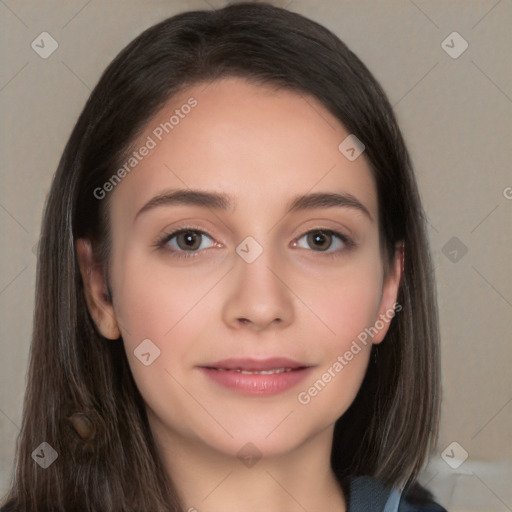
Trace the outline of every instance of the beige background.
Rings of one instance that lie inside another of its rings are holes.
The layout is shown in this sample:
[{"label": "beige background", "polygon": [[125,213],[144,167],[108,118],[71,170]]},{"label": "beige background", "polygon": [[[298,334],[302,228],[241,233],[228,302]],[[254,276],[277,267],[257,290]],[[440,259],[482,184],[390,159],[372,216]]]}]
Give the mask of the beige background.
[{"label": "beige background", "polygon": [[[441,321],[444,395],[439,448],[422,478],[450,511],[512,511],[512,350],[510,345],[512,309],[512,191],[511,156],[512,80],[512,4],[511,0],[461,1],[292,1],[274,2],[318,21],[337,33],[367,65],[384,87],[395,109],[414,160],[423,200],[430,220],[429,232],[436,268]],[[74,123],[99,75],[119,50],[145,28],[177,12],[194,8],[222,7],[224,1],[144,1],[82,0],[54,1],[0,0],[1,45],[0,92],[1,123],[0,226],[1,233],[0,272],[0,494],[7,490],[20,419],[31,330],[36,260],[32,249],[37,242],[43,205],[56,165]],[[38,56],[29,45],[42,31],[48,31],[60,46],[46,61]],[[446,53],[440,44],[455,30],[470,44],[467,50],[455,60]],[[467,460],[455,470],[440,455],[454,440],[470,454]],[[456,263],[446,244],[454,236],[467,248],[467,253]]]}]

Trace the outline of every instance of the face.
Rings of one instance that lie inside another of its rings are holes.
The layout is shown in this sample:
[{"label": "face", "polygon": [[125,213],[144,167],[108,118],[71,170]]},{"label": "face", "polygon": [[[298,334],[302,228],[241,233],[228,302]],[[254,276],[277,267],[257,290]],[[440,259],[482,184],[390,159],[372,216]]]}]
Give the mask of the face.
[{"label": "face", "polygon": [[112,238],[110,280],[113,302],[101,304],[100,285],[91,287],[89,299],[95,320],[104,333],[120,331],[134,379],[146,403],[150,424],[157,438],[200,445],[227,454],[235,454],[249,441],[264,455],[284,454],[328,431],[354,400],[365,373],[372,343],[380,343],[391,320],[399,279],[399,264],[387,278],[384,274],[379,239],[377,194],[372,174],[363,154],[351,162],[337,147],[350,134],[317,100],[288,91],[275,90],[234,77],[191,87],[173,98],[148,124],[134,146],[138,153],[119,184],[109,191]]}]

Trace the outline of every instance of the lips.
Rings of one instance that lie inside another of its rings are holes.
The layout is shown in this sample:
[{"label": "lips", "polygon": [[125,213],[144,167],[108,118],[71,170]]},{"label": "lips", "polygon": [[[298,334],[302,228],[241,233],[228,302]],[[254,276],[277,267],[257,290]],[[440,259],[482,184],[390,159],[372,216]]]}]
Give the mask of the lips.
[{"label": "lips", "polygon": [[278,370],[289,371],[309,366],[291,359],[278,357],[277,358],[259,359],[250,358],[244,359],[238,359],[232,358],[218,361],[204,367],[222,370],[230,370],[256,373],[257,372],[268,372]]},{"label": "lips", "polygon": [[293,371],[291,368],[275,368],[277,369],[265,370],[255,370],[233,369],[218,369],[221,371],[233,371],[245,374],[273,374],[286,372]]},{"label": "lips", "polygon": [[274,395],[285,391],[295,386],[306,377],[312,367],[289,358],[275,357],[277,358],[259,359],[252,358],[244,359],[226,359],[207,365],[198,368],[211,380],[224,387],[247,395]]}]

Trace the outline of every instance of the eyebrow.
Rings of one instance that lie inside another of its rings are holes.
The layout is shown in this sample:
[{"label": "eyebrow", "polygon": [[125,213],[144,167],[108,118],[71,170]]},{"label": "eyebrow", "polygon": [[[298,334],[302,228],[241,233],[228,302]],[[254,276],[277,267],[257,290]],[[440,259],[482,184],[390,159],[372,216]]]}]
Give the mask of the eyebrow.
[{"label": "eyebrow", "polygon": [[[142,214],[158,207],[178,205],[190,205],[204,207],[209,209],[222,210],[226,211],[234,207],[234,202],[228,195],[221,193],[198,190],[186,189],[176,189],[165,192],[154,197],[145,204],[136,214],[135,220]],[[341,207],[353,209],[362,212],[371,220],[374,220],[367,207],[354,196],[347,193],[324,193],[313,193],[297,196],[290,201],[287,206],[286,213],[291,213],[319,208],[324,208]]]}]

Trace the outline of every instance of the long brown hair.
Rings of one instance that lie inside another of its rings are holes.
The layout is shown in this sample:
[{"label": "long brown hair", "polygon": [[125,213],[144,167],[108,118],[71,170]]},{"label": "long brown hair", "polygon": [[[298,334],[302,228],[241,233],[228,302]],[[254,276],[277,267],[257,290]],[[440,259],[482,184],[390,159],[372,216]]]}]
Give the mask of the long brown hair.
[{"label": "long brown hair", "polygon": [[[260,3],[239,3],[221,9],[181,13],[146,30],[119,53],[104,72],[81,113],[60,160],[46,204],[39,247],[33,335],[21,430],[18,439],[14,479],[3,510],[42,511],[100,510],[164,512],[181,510],[176,493],[169,485],[154,446],[142,399],[131,374],[122,341],[109,341],[99,335],[88,312],[74,245],[77,237],[91,238],[106,265],[109,253],[108,198],[100,202],[93,193],[112,176],[146,123],[172,95],[191,84],[236,75],[260,83],[294,90],[317,98],[346,128],[363,142],[377,187],[381,236],[387,264],[392,260],[397,242],[405,244],[405,264],[398,300],[402,308],[391,323],[386,339],[379,347],[377,364],[370,363],[362,387],[350,409],[336,422],[331,463],[340,482],[349,475],[371,475],[390,485],[414,481],[437,432],[439,408],[439,385],[438,320],[432,270],[423,213],[409,155],[387,97],[365,65],[329,30],[298,14]],[[58,453],[58,459],[45,470],[38,466],[30,455],[44,441]]]}]

